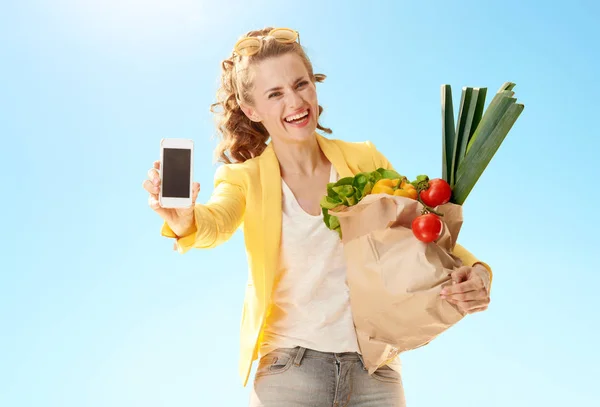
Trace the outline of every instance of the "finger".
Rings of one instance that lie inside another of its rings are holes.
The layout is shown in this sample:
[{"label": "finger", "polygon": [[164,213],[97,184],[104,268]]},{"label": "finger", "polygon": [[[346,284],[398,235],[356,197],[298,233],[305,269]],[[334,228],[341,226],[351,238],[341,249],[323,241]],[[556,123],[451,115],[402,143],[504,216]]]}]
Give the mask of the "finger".
[{"label": "finger", "polygon": [[159,201],[157,197],[155,196],[150,195],[148,199],[148,203],[151,209],[155,211],[160,217],[166,220],[167,218],[166,219],[167,210],[161,206]]},{"label": "finger", "polygon": [[440,291],[440,295],[445,296],[451,296],[455,294],[471,292],[472,291],[480,290],[482,287],[475,282],[471,280],[467,280],[467,281],[449,286],[445,287]]},{"label": "finger", "polygon": [[200,184],[196,182],[194,182],[192,188],[192,204],[195,204],[196,200],[200,190]]},{"label": "finger", "polygon": [[484,266],[480,264],[476,264],[473,268],[473,274],[477,275],[482,281],[482,284],[487,288],[485,289],[489,289],[491,274],[490,276],[490,271]]},{"label": "finger", "polygon": [[143,182],[143,186],[144,188],[148,193],[157,197],[160,190],[160,187],[153,184],[151,180],[149,179],[148,179]]},{"label": "finger", "polygon": [[476,291],[472,291],[461,293],[457,293],[449,295],[442,295],[441,298],[446,299],[450,301],[459,302],[471,301],[480,300],[487,298],[487,294],[485,290],[478,290]]},{"label": "finger", "polygon": [[161,209],[160,203],[156,196],[152,195],[150,195],[148,199],[148,203],[151,209],[156,210],[154,211]]},{"label": "finger", "polygon": [[474,301],[460,301],[455,303],[456,306],[460,308],[463,312],[471,313],[475,310],[483,307],[487,307],[490,303],[489,298],[486,298],[486,299]]},{"label": "finger", "polygon": [[148,179],[156,186],[160,185],[160,177],[158,171],[155,169],[150,169],[148,172]]},{"label": "finger", "polygon": [[484,311],[488,309],[488,305],[480,305],[482,306],[472,307],[468,308],[465,312],[469,314],[473,314],[475,313]]},{"label": "finger", "polygon": [[470,268],[465,266],[462,266],[450,274],[451,277],[454,282],[459,283],[466,281],[468,279],[470,272]]},{"label": "finger", "polygon": [[469,314],[473,314],[475,313],[484,311],[488,309],[488,305],[476,308],[473,308],[469,311],[468,312]]},{"label": "finger", "polygon": [[160,160],[156,160],[158,161],[154,161],[153,165],[153,169],[154,167],[155,169],[160,170]]}]

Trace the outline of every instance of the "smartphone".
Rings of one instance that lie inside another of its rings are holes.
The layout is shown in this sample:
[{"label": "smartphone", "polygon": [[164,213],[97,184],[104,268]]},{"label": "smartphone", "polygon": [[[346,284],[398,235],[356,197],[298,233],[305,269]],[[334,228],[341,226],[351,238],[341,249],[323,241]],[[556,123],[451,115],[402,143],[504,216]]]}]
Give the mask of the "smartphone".
[{"label": "smartphone", "polygon": [[161,186],[159,196],[159,202],[162,208],[181,208],[190,207],[192,204],[193,157],[194,145],[192,139],[166,138],[161,140],[160,157],[160,172]]}]

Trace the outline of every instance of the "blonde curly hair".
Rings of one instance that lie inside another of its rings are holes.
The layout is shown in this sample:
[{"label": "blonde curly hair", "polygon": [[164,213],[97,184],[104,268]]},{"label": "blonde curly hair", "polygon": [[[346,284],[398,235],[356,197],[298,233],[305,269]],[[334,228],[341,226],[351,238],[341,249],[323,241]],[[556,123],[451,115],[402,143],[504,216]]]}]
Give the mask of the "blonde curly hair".
[{"label": "blonde curly hair", "polygon": [[[281,43],[269,37],[265,37],[273,28],[269,27],[260,30],[248,32],[245,36],[264,37],[263,43],[259,52],[251,56],[241,57],[232,52],[230,57],[222,61],[221,85],[217,93],[217,102],[212,104],[210,110],[217,115],[217,136],[221,139],[215,150],[215,160],[228,164],[236,162],[242,162],[260,155],[266,147],[270,136],[266,129],[261,123],[252,121],[245,115],[240,106],[240,101],[252,106],[253,102],[250,92],[252,85],[248,67],[265,59],[291,53],[295,53],[301,57],[310,77],[313,82],[323,82],[327,76],[320,74],[314,74],[312,64],[301,45],[297,42],[289,43]],[[317,128],[326,133],[332,133],[331,129],[323,127],[317,122]],[[324,109],[319,105],[319,117]],[[221,111],[215,111],[218,106]]]}]

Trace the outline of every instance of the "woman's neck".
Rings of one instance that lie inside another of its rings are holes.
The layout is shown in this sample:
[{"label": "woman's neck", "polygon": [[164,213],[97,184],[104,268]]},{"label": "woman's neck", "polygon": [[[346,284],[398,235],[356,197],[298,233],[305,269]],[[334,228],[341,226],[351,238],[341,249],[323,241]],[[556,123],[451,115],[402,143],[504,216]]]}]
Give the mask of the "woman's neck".
[{"label": "woman's neck", "polygon": [[302,143],[295,143],[275,142],[272,140],[274,150],[280,165],[282,176],[288,175],[303,176],[312,176],[321,172],[330,164],[321,149],[315,137]]}]

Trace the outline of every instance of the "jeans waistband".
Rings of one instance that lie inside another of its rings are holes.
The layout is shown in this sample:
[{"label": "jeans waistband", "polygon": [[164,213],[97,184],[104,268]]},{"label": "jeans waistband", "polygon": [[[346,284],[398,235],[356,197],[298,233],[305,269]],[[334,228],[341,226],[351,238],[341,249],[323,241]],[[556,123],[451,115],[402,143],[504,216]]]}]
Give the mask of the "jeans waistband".
[{"label": "jeans waistband", "polygon": [[345,362],[360,361],[364,365],[363,356],[356,352],[345,352],[341,353],[327,352],[323,352],[302,347],[297,347],[293,348],[278,348],[272,352],[286,352],[289,356],[294,358],[294,364],[299,367],[303,359],[308,358],[316,358],[328,360],[332,362]]}]

